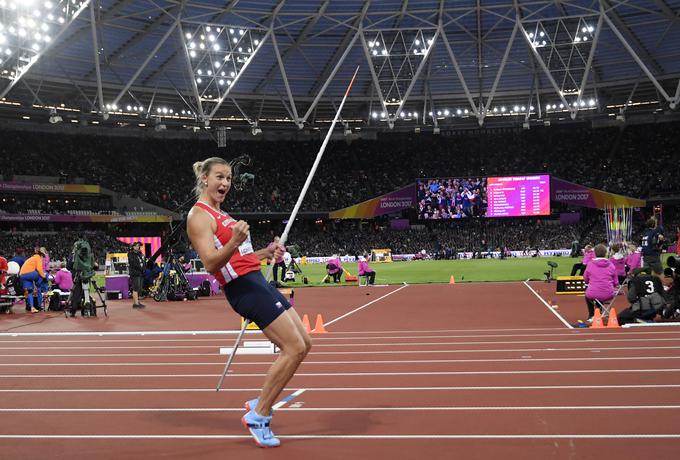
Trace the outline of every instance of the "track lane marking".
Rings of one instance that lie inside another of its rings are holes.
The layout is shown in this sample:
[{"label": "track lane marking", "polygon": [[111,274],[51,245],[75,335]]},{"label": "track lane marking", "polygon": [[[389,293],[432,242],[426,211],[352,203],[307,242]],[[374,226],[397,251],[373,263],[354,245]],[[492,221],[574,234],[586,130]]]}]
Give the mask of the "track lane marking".
[{"label": "track lane marking", "polygon": [[523,283],[541,302],[542,302],[550,312],[554,314],[564,325],[570,329],[574,329],[574,327],[570,324],[554,309],[529,285],[525,280]]}]

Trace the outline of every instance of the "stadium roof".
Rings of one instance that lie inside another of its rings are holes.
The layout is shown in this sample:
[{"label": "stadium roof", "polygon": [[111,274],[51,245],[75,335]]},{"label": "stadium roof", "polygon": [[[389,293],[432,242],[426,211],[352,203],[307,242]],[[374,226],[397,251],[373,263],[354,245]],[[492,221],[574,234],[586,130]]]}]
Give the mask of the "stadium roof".
[{"label": "stadium roof", "polygon": [[59,113],[77,113],[95,120],[110,112],[110,120],[133,120],[142,117],[159,117],[168,122],[254,127],[272,124],[291,127],[322,126],[332,119],[356,66],[360,72],[342,116],[351,127],[401,127],[449,125],[504,119],[523,121],[612,115],[623,110],[654,111],[675,108],[680,96],[680,0],[513,0],[375,0],[371,1],[291,0],[175,1],[149,0],[0,0],[0,93],[6,100],[1,113],[56,108]]}]

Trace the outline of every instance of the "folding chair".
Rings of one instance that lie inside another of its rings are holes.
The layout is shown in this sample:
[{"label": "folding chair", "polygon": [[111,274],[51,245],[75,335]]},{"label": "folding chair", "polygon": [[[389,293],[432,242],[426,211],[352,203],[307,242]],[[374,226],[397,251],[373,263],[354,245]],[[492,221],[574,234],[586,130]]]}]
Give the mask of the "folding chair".
[{"label": "folding chair", "polygon": [[607,318],[612,307],[616,299],[623,288],[629,282],[629,278],[626,278],[623,283],[620,284],[616,292],[612,298],[608,301],[601,301],[597,299],[594,299],[595,304],[600,308],[602,314],[602,318]]}]

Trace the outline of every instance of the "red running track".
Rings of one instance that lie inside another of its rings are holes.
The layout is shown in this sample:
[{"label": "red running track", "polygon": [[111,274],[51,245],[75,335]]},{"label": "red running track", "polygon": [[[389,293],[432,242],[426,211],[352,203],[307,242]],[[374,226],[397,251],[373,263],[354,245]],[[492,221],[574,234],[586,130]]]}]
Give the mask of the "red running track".
[{"label": "red running track", "polygon": [[[297,310],[313,317],[322,312],[331,333],[314,337],[314,348],[284,394],[304,390],[296,399],[278,409],[272,426],[284,445],[272,451],[258,450],[240,424],[243,401],[256,395],[273,355],[238,355],[221,393],[213,391],[225,360],[218,348],[232,345],[239,320],[219,297],[192,303],[150,304],[146,312],[131,311],[123,302],[111,302],[110,317],[66,319],[56,314],[32,315],[19,314],[1,318],[0,387],[2,391],[0,441],[0,458],[43,459],[86,459],[153,458],[176,459],[271,458],[341,458],[590,459],[675,459],[680,445],[680,330],[670,327],[603,331],[569,329],[522,283],[400,286],[373,289],[354,287],[301,289],[296,292]],[[532,285],[544,295],[547,287]],[[262,339],[257,332],[246,340]]]}]

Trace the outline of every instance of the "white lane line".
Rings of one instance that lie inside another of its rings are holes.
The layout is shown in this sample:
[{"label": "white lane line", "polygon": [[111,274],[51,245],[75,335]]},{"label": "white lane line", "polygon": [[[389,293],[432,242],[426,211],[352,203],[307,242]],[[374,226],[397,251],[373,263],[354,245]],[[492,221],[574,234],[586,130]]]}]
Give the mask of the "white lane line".
[{"label": "white lane line", "polygon": [[[680,405],[624,405],[602,406],[417,406],[395,407],[315,407],[283,408],[282,405],[286,403],[282,401],[271,407],[277,411],[300,412],[372,412],[429,411],[445,412],[450,411],[574,411],[643,410],[680,410]],[[178,408],[173,408],[0,408],[0,413],[51,413],[74,412],[110,412],[114,413],[147,412],[243,412],[243,407],[224,407]]]},{"label": "white lane line", "polygon": [[[334,333],[334,336],[315,336],[315,343],[321,342],[363,340],[408,339],[441,339],[474,338],[551,337],[603,337],[602,333],[598,331],[590,332],[584,330],[576,332],[536,333],[524,334],[492,334],[412,335],[395,336],[397,335],[377,336],[342,337],[343,332]],[[169,342],[173,343],[210,342],[223,343],[224,337],[207,339],[102,339],[98,338],[91,340],[86,339],[74,340],[19,340],[0,340],[0,344],[15,344],[20,343],[43,344],[74,343],[78,344],[97,343],[148,343]],[[676,330],[634,331],[624,331],[618,332],[612,330],[607,332],[606,337],[616,336],[629,337],[637,335],[654,337],[665,334],[669,334],[680,337],[680,332]],[[653,326],[663,326],[670,323],[649,323]],[[564,331],[563,327],[558,331]]]},{"label": "white lane line", "polygon": [[[80,336],[93,336],[97,337],[114,336],[137,336],[192,335],[230,335],[240,333],[240,330],[210,330],[206,331],[124,331],[106,332],[88,331],[74,332],[64,331],[42,332],[9,332],[0,333],[0,337],[57,337]],[[347,331],[331,333],[336,336],[346,335],[391,334],[428,333],[439,333],[452,332],[457,333],[480,332],[528,332],[530,336],[532,331],[564,331],[564,328],[546,327],[541,328],[495,328],[473,329],[437,329],[419,330],[415,329],[399,330],[367,331]],[[245,334],[260,334],[262,331],[248,330]]]},{"label": "white lane line", "polygon": [[[588,439],[606,440],[631,439],[680,439],[680,434],[618,434],[520,434],[516,435],[500,434],[486,434],[480,435],[470,434],[450,435],[446,434],[426,435],[303,435],[277,435],[280,439],[336,440],[472,440],[513,439],[517,440]],[[218,440],[251,439],[251,435],[127,435],[123,434],[115,435],[104,434],[96,435],[86,435],[82,434],[70,435],[35,434],[1,434],[0,439],[130,439],[153,440]]]},{"label": "white lane line", "polygon": [[[571,374],[648,373],[675,373],[680,372],[679,368],[662,368],[660,369],[589,369],[567,370],[519,370],[491,371],[445,371],[403,372],[347,372],[325,373],[296,373],[295,377],[368,377],[391,376],[454,376],[477,375],[550,375]],[[54,379],[64,378],[68,379],[81,378],[98,378],[102,379],[111,378],[208,378],[218,377],[222,374],[12,374],[10,375],[0,375],[0,379],[22,379],[26,378],[35,379],[47,378]],[[241,374],[233,373],[229,377],[238,378],[265,377],[267,373],[251,373]]]},{"label": "white lane line", "polygon": [[575,328],[570,324],[554,309],[525,281],[523,283],[541,302],[542,302],[550,312],[554,314],[565,326],[571,329]]},{"label": "white lane line", "polygon": [[408,287],[408,284],[405,284],[399,288],[392,291],[357,308],[338,317],[332,320],[325,323],[324,326],[330,325],[340,320],[369,306],[399,291]]},{"label": "white lane line", "polygon": [[671,327],[675,327],[680,326],[680,322],[661,322],[657,323],[628,323],[620,326],[624,328],[653,327],[664,327],[666,326]]},{"label": "white lane line", "polygon": [[[414,354],[437,354],[494,353],[533,352],[564,352],[575,351],[580,352],[591,351],[595,352],[610,351],[619,352],[629,350],[673,350],[680,349],[680,346],[658,346],[608,347],[597,346],[593,347],[582,347],[560,348],[556,347],[536,348],[466,349],[438,350],[399,350],[345,351],[339,351],[311,352],[310,355],[355,355]],[[220,355],[216,353],[118,353],[84,354],[71,353],[67,354],[0,354],[0,359],[11,357],[16,358],[29,358],[44,357],[48,358],[61,357],[75,358],[84,357],[152,357],[207,356],[215,357]]]},{"label": "white lane line", "polygon": [[[411,346],[482,345],[543,344],[581,344],[586,343],[590,344],[616,342],[614,343],[639,342],[649,343],[654,342],[680,342],[680,337],[642,338],[604,338],[601,334],[602,338],[592,339],[577,337],[573,339],[539,340],[492,341],[414,342],[352,343],[315,344],[315,348],[360,347],[404,347]],[[219,348],[221,354],[229,354],[232,347],[219,347],[215,345],[160,345],[118,346],[111,345],[99,346],[93,345],[86,348],[90,350],[133,350],[137,349],[150,350],[174,350],[183,349],[212,350]],[[254,350],[253,354],[273,348],[272,342],[267,342],[260,346],[244,346],[243,349]],[[35,350],[36,346],[22,346],[20,347],[2,347],[2,350]]]},{"label": "white lane line", "polygon": [[[157,331],[115,331],[99,332],[95,331],[65,332],[32,332],[0,333],[0,337],[50,337],[73,336],[149,336],[176,335],[182,336],[187,335],[230,335],[240,333],[240,329],[235,330],[216,330],[194,331],[179,330]],[[261,334],[260,330],[247,330],[245,334]]]},{"label": "white lane line", "polygon": [[[631,361],[638,360],[646,362],[656,360],[679,360],[680,356],[627,356],[605,357],[537,358],[527,356],[518,358],[484,359],[443,359],[421,360],[368,360],[304,361],[302,365],[306,367],[310,365],[365,365],[388,364],[445,364],[468,363],[512,363],[521,362],[525,363],[540,362],[564,362]],[[0,367],[133,367],[156,366],[223,366],[222,362],[216,361],[214,362],[133,362],[91,363],[0,363]],[[248,366],[271,366],[271,361],[253,361],[249,362],[235,362],[231,365]]]},{"label": "white lane line", "polygon": [[[607,385],[547,385],[525,386],[439,386],[417,387],[325,387],[307,388],[306,391],[325,392],[350,392],[357,391],[361,392],[372,391],[466,391],[507,390],[511,391],[522,390],[581,390],[585,389],[600,390],[623,389],[661,389],[680,388],[680,384],[611,384]],[[13,389],[3,389],[2,393],[88,393],[149,393],[153,392],[164,393],[201,392],[215,392],[214,388],[111,388],[107,389],[97,388],[65,389],[44,388],[36,389]],[[260,387],[254,388],[224,388],[220,391],[231,392],[254,392],[261,391]]]},{"label": "white lane line", "polygon": [[[272,410],[277,410],[281,408],[288,403],[306,391],[306,389],[299,389],[283,399],[272,406]],[[281,409],[284,410],[289,410],[287,409]]]}]

